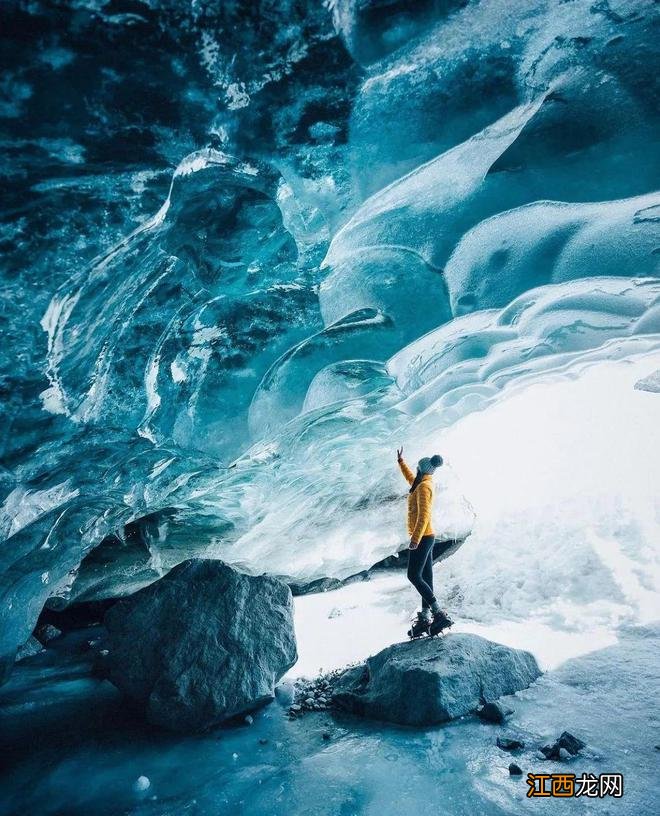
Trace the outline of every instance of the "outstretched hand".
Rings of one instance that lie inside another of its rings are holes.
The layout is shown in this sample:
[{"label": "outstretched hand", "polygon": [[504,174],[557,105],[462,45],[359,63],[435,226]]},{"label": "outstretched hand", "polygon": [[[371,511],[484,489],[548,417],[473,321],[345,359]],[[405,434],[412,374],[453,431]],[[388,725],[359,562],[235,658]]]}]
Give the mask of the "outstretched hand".
[{"label": "outstretched hand", "polygon": [[398,448],[397,451],[397,461],[401,461],[402,457],[403,450],[403,446],[400,447],[402,448]]}]

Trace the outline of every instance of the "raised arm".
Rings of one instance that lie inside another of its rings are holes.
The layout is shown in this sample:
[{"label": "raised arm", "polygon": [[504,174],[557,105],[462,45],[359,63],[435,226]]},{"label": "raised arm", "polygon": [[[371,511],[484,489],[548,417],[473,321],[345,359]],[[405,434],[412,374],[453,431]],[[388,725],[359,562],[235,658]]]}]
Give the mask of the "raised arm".
[{"label": "raised arm", "polygon": [[397,461],[400,469],[404,477],[410,486],[412,484],[414,480],[414,475],[403,459],[402,454],[403,448],[397,450]]}]

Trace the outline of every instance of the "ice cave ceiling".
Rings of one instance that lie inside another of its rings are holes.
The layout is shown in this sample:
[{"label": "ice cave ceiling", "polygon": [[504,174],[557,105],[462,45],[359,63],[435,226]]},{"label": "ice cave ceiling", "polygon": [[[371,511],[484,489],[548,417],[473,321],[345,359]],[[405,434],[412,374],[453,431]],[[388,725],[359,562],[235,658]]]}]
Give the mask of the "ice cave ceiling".
[{"label": "ice cave ceiling", "polygon": [[305,579],[351,573],[398,549],[395,529],[363,541],[355,529],[393,516],[391,451],[398,441],[430,439],[437,430],[492,400],[511,381],[660,347],[659,45],[657,3],[652,0],[249,0],[202,2],[169,0],[7,0],[2,7],[0,109],[2,186],[1,439],[0,657],[11,663],[15,647],[26,639],[43,604],[113,596],[153,579],[190,554],[216,555],[248,569]]}]

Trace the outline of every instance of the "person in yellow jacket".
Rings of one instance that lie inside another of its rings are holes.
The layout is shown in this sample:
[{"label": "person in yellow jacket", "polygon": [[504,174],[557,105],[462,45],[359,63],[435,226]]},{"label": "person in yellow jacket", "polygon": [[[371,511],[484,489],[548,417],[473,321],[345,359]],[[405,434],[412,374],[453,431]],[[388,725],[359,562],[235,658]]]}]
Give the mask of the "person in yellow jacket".
[{"label": "person in yellow jacket", "polygon": [[418,637],[424,634],[434,635],[451,626],[452,622],[440,607],[434,594],[433,585],[433,548],[435,541],[435,536],[432,526],[432,513],[434,492],[432,475],[444,463],[440,454],[420,459],[415,476],[402,457],[402,448],[397,450],[397,462],[404,477],[410,486],[408,497],[407,516],[408,533],[410,537],[408,569],[407,576],[422,598],[422,608],[408,633],[410,637]]}]

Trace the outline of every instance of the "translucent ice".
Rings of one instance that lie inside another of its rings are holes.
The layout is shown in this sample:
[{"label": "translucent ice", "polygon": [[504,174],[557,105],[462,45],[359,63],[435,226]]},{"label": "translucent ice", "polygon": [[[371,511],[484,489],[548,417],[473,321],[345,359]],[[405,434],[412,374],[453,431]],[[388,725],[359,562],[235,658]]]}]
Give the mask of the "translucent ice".
[{"label": "translucent ice", "polygon": [[[405,541],[399,522],[402,493],[390,452],[403,441],[413,458],[443,440],[454,424],[518,391],[581,376],[598,363],[644,359],[660,347],[658,256],[658,53],[652,0],[510,0],[391,2],[181,4],[155,1],[123,14],[112,4],[6,4],[8,23],[2,30],[0,105],[6,202],[2,214],[0,553],[0,658],[8,667],[44,605],[120,595],[154,579],[185,558],[200,553],[299,580],[348,575],[396,551]],[[468,533],[488,502],[484,492],[463,483],[466,467],[447,468],[440,478],[443,513],[436,524],[444,537]],[[496,578],[485,580],[465,609],[497,596]],[[608,546],[597,528],[587,546],[605,563]],[[575,526],[559,534],[561,558],[568,557]],[[620,558],[620,582],[630,589],[633,566]],[[513,591],[508,612],[518,614],[526,595]],[[629,513],[641,548],[641,518]],[[20,30],[36,44],[26,52]],[[614,585],[598,578],[600,594]],[[467,567],[459,582],[472,587]]]}]

